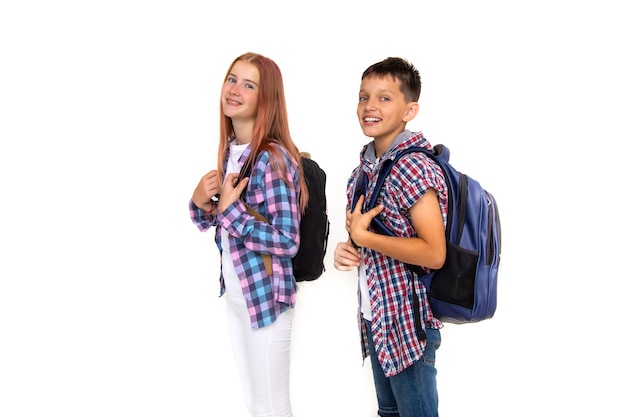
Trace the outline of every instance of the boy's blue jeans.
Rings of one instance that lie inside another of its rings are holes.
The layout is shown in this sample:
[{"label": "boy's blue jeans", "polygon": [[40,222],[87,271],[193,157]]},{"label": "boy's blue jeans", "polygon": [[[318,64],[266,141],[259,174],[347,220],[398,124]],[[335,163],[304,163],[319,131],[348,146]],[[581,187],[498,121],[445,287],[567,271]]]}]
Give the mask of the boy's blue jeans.
[{"label": "boy's blue jeans", "polygon": [[441,343],[441,335],[438,329],[426,328],[427,340],[427,345],[424,355],[415,363],[398,374],[391,377],[386,377],[377,358],[371,332],[371,322],[366,321],[366,327],[375,386],[379,408],[378,412],[381,417],[438,417],[438,396],[436,382],[435,353]]}]

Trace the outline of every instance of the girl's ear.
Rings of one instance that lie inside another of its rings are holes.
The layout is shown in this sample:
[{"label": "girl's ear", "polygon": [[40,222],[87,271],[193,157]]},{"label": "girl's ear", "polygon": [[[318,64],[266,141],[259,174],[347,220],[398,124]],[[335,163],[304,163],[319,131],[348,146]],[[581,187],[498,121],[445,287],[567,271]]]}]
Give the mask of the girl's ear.
[{"label": "girl's ear", "polygon": [[411,102],[407,104],[407,106],[403,120],[404,122],[408,122],[414,118],[415,118],[418,113],[419,109],[419,103],[417,102]]}]

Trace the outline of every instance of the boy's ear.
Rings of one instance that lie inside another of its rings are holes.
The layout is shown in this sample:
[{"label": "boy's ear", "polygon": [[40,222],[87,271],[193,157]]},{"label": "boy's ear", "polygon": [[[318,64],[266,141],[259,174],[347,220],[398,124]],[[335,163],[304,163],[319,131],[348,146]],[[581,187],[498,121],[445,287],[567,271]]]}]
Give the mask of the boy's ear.
[{"label": "boy's ear", "polygon": [[414,118],[415,118],[418,113],[419,109],[419,103],[417,102],[411,102],[407,104],[407,106],[403,120],[404,122],[408,122]]}]

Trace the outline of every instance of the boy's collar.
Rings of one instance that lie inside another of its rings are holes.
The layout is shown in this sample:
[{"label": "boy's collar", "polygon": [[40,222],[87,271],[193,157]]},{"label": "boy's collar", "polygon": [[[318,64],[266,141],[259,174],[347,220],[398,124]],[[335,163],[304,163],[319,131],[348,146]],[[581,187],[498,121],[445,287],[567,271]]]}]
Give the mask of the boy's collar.
[{"label": "boy's collar", "polygon": [[[381,160],[386,158],[397,146],[404,142],[415,134],[411,131],[406,129],[397,136],[392,143],[387,149],[380,157]],[[370,162],[375,162],[377,158],[376,156],[375,145],[374,141],[370,141],[372,142],[368,143],[363,155],[364,159]]]}]

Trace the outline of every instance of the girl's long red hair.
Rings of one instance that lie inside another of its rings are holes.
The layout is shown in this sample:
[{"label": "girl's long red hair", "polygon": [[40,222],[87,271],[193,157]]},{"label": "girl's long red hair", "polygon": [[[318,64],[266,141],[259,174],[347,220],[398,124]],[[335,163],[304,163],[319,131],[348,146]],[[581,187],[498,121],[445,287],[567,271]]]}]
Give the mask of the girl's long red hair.
[{"label": "girl's long red hair", "polygon": [[[281,71],[274,61],[260,54],[249,52],[236,58],[231,64],[226,73],[225,81],[237,61],[244,61],[253,65],[257,68],[260,76],[259,83],[258,110],[252,137],[249,163],[253,166],[259,153],[265,150],[270,152],[270,163],[272,167],[282,173],[282,178],[287,179],[287,169],[284,165],[284,160],[279,151],[270,143],[280,143],[297,163],[300,174],[300,188],[299,205],[302,213],[308,202],[308,191],[300,158],[299,150],[293,141],[289,129],[285,96]],[[225,115],[223,111],[222,101],[220,98],[220,138],[218,152],[217,168],[220,184],[223,180],[222,176],[224,160],[228,147],[228,141],[234,135],[234,131],[231,119]]]}]

